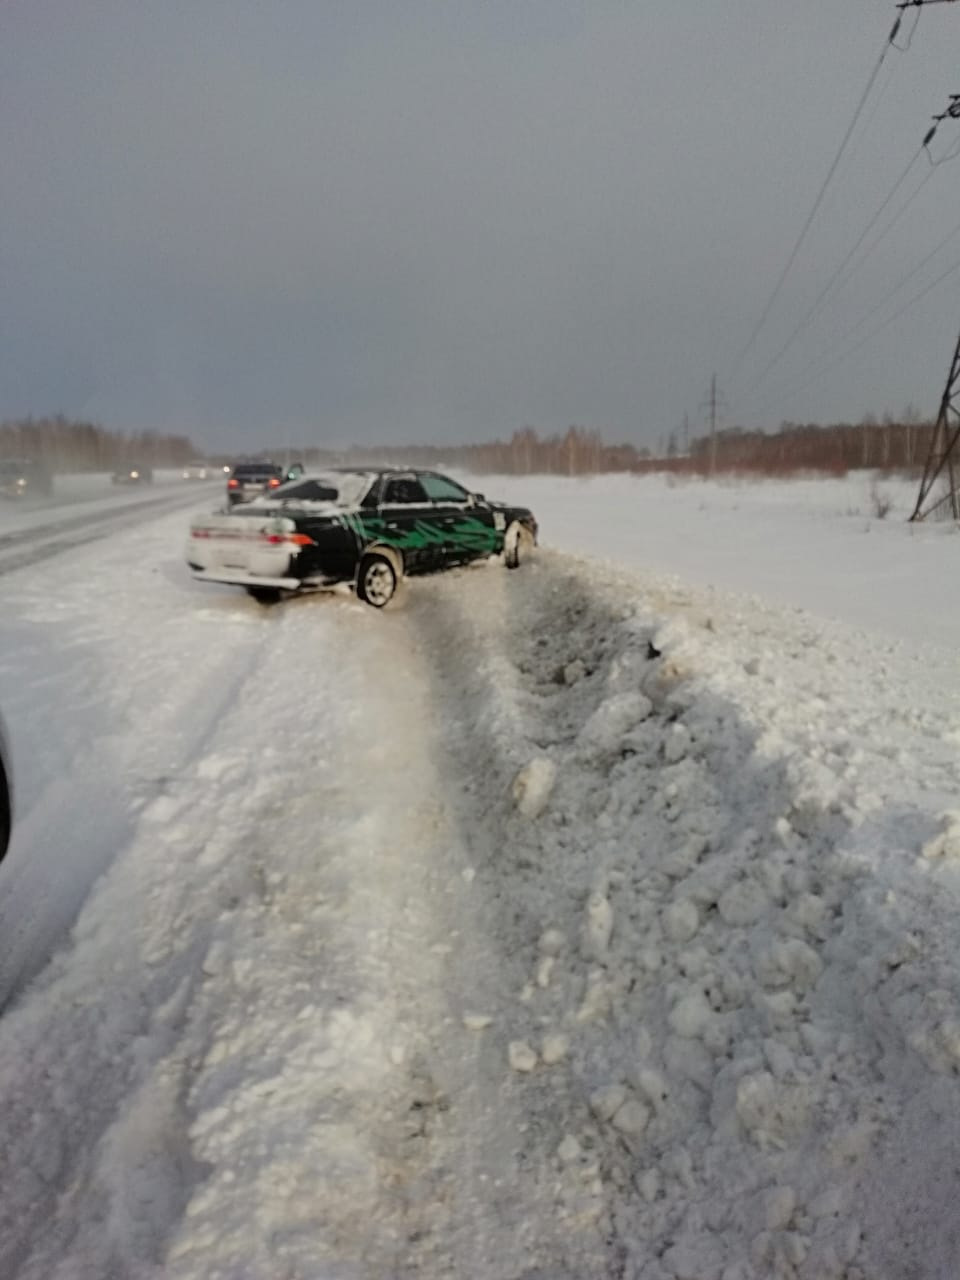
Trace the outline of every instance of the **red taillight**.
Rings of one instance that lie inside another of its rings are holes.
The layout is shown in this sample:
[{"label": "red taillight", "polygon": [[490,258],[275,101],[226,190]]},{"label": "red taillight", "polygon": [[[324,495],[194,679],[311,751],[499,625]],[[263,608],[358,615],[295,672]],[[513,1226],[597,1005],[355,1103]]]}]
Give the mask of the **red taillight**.
[{"label": "red taillight", "polygon": [[273,488],[279,487],[281,481],[276,477],[271,477],[268,482],[268,487]]},{"label": "red taillight", "polygon": [[315,545],[314,540],[305,534],[299,533],[282,534],[276,533],[263,533],[261,538],[271,545],[277,545],[285,543],[301,546]]},{"label": "red taillight", "polygon": [[239,488],[239,481],[235,478],[230,478],[228,481],[228,489],[234,489]]}]

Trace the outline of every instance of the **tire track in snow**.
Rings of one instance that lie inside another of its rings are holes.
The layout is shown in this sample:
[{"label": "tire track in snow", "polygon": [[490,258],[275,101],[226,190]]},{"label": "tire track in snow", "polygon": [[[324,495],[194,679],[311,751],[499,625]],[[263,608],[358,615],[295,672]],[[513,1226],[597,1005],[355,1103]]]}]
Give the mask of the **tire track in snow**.
[{"label": "tire track in snow", "polygon": [[[231,725],[245,723],[250,678],[263,671],[286,629],[282,617],[264,618],[256,628],[243,628],[244,640],[199,715],[188,685],[183,688],[191,720],[167,786],[144,805],[126,813],[122,843],[106,849],[105,865],[85,868],[102,874],[65,946],[0,1021],[5,1052],[0,1072],[6,1139],[0,1150],[0,1179],[7,1192],[0,1209],[0,1271],[2,1275],[72,1280],[80,1257],[88,1274],[138,1277],[166,1273],[160,1266],[170,1232],[203,1170],[192,1158],[181,1096],[187,1064],[178,1046],[189,1011],[211,969],[221,911],[236,897],[263,896],[267,886],[244,855],[232,866],[228,855],[270,820],[272,803],[260,786],[260,752],[248,750]],[[2,921],[14,943],[47,892],[62,895],[62,864],[38,868],[26,857],[4,889]],[[24,976],[25,965],[41,963],[43,953],[23,955],[4,955],[4,977]],[[50,1094],[39,1111],[34,1094],[39,1076]],[[166,705],[163,714],[183,717],[185,708]],[[86,877],[76,893],[80,900],[92,889]],[[114,829],[94,825],[106,841]],[[202,909],[212,892],[214,911]],[[240,612],[254,611],[240,598]],[[84,803],[103,814],[87,795]],[[55,829],[69,842],[66,827]]]}]

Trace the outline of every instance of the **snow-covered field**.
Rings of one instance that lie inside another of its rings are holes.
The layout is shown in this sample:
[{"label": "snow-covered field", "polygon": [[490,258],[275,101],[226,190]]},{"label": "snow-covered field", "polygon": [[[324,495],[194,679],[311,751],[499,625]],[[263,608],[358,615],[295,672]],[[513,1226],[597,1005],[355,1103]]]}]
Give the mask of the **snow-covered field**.
[{"label": "snow-covered field", "polygon": [[[144,511],[139,525],[0,578],[0,702],[15,750],[19,823],[0,883],[0,1274],[18,1280],[178,1277],[264,1280],[399,1277],[545,1278],[946,1280],[960,1274],[960,978],[953,945],[960,894],[960,711],[953,531],[875,519],[866,482],[718,486],[611,477],[587,482],[482,478],[485,493],[527,499],[540,519],[545,550],[514,575],[493,563],[410,584],[401,607],[380,615],[340,593],[263,610],[239,592],[192,583],[182,563],[183,513]],[[883,482],[903,511],[913,490]]]}]

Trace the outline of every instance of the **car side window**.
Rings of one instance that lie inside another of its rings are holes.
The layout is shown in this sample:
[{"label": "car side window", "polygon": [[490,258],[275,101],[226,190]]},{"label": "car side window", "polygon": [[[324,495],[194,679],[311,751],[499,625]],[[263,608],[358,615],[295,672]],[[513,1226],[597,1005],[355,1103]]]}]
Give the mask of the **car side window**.
[{"label": "car side window", "polygon": [[390,479],[386,484],[384,490],[383,505],[387,506],[402,505],[427,504],[429,500],[423,486],[415,479],[411,477]]},{"label": "car side window", "polygon": [[429,499],[438,502],[447,502],[466,503],[470,497],[467,491],[451,480],[443,476],[431,474],[426,474],[421,477],[422,485]]}]

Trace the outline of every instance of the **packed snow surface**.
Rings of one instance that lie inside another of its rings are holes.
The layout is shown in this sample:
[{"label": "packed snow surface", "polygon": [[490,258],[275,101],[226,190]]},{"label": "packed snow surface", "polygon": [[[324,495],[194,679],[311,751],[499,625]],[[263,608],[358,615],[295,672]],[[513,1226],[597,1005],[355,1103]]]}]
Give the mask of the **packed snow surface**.
[{"label": "packed snow surface", "polygon": [[[830,485],[676,486],[617,477],[589,482],[482,479],[485,493],[529,501],[548,546],[513,574],[496,562],[409,583],[399,607],[378,614],[341,592],[263,609],[238,591],[193,583],[180,562],[184,516],[145,510],[140,524],[1,578],[0,699],[16,757],[18,828],[0,875],[0,1275],[11,1280],[430,1277],[671,1280],[945,1280],[960,1273],[960,987],[955,942],[960,876],[960,708],[956,654],[960,608],[943,586],[956,536],[875,519]],[[804,547],[808,535],[822,562],[823,593]]]}]

